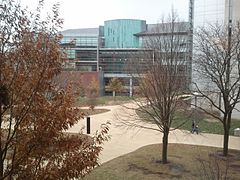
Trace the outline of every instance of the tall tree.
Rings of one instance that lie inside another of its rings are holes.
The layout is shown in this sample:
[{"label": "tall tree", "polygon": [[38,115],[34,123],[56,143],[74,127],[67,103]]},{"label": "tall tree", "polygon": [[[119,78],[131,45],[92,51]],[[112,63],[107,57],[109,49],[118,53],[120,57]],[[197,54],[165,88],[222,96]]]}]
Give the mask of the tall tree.
[{"label": "tall tree", "polygon": [[[200,28],[196,33],[196,42],[195,46],[196,52],[194,61],[196,76],[201,77],[201,81],[195,81],[195,89],[202,97],[205,102],[205,106],[198,107],[222,123],[224,131],[223,153],[224,157],[228,155],[229,132],[231,125],[232,113],[236,106],[240,101],[240,91],[239,87],[240,79],[240,33],[240,24],[238,23],[231,27],[227,27],[223,25],[217,24],[206,27]],[[221,113],[221,116],[217,116],[217,115],[211,112],[206,104],[212,107]]]},{"label": "tall tree", "polygon": [[[139,86],[138,90],[140,95],[143,99],[139,100],[134,98],[137,110],[142,115],[142,119],[137,117],[133,120],[129,120],[123,123],[130,126],[151,129],[163,133],[162,144],[163,142],[162,155],[162,163],[167,163],[167,159],[168,137],[171,125],[174,120],[175,112],[180,105],[181,101],[179,97],[184,91],[188,89],[189,79],[188,62],[189,58],[188,45],[189,36],[188,31],[188,24],[180,22],[179,21],[175,13],[173,13],[167,20],[163,19],[161,23],[149,30],[148,34],[144,35],[142,41],[144,50],[137,56],[135,54],[132,60],[133,69],[130,71],[134,74],[133,78],[137,78],[139,81]],[[156,126],[149,126],[143,123],[146,122],[151,122]]]},{"label": "tall tree", "polygon": [[81,112],[77,109],[73,107],[75,99],[75,94],[71,89],[70,85],[63,91],[54,81],[55,77],[61,72],[62,63],[61,53],[59,45],[60,38],[59,31],[63,20],[59,18],[58,9],[58,5],[53,5],[53,12],[52,16],[48,16],[46,20],[41,20],[40,13],[43,6],[43,1],[39,1],[39,5],[35,14],[30,14],[17,3],[12,0],[0,0],[0,104],[0,179],[70,179],[82,177],[97,165],[98,156],[102,148],[101,145],[106,138],[108,127],[105,125],[101,131],[91,138],[81,133],[73,135],[65,133],[68,129],[79,121],[82,116]]}]

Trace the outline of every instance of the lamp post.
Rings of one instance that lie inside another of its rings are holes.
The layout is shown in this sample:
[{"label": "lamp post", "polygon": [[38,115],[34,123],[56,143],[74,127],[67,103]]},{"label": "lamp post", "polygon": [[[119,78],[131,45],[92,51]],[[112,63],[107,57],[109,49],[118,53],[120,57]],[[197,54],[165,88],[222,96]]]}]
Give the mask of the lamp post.
[{"label": "lamp post", "polygon": [[[229,7],[228,22],[228,53],[230,53],[230,52],[231,48],[231,43],[232,29],[232,0],[229,0]],[[229,58],[230,56],[230,54],[229,54]]]},{"label": "lamp post", "polygon": [[[229,57],[229,61],[230,59],[231,47],[231,43],[232,29],[232,0],[229,0],[229,7],[228,22],[228,51],[229,55],[228,53]],[[229,63],[230,65],[230,62]]]},{"label": "lamp post", "polygon": [[[229,6],[228,25],[228,33],[227,42],[228,40],[227,55],[226,70],[226,75],[225,92],[226,92],[225,95],[229,96],[230,94],[231,89],[230,86],[230,82],[231,62],[231,46],[232,40],[231,42],[232,34],[232,0],[229,0]],[[224,121],[224,134],[223,151],[223,155],[226,156],[228,155],[228,148],[229,138],[229,134],[231,119],[231,111],[229,114],[229,112],[231,109],[231,105],[229,101],[224,101],[225,111],[226,113],[227,111],[227,116],[225,120]]]},{"label": "lamp post", "polygon": [[231,59],[231,46],[232,30],[232,0],[229,0],[229,7],[228,24],[228,33],[227,42],[228,40],[227,53],[228,53],[227,56],[228,56],[226,64],[226,89],[228,95],[230,90],[230,88],[229,90],[230,82],[230,71],[231,61],[230,63]]}]

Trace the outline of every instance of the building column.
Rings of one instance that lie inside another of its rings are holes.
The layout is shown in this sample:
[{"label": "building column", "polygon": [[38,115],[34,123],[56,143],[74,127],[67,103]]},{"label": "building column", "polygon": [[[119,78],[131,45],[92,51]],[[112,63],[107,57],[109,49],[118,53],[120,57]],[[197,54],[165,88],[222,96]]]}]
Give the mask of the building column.
[{"label": "building column", "polygon": [[99,48],[100,44],[100,36],[98,36],[97,43],[97,58],[96,56],[97,60],[97,72],[99,72],[99,50],[100,46]]},{"label": "building column", "polygon": [[129,96],[132,97],[133,95],[133,90],[132,77],[130,77],[129,82]]}]

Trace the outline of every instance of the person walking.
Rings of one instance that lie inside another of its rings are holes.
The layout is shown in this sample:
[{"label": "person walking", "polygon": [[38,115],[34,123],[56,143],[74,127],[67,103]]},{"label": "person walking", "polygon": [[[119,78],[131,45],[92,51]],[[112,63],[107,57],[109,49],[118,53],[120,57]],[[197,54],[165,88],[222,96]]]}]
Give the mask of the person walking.
[{"label": "person walking", "polygon": [[196,125],[195,121],[192,121],[192,129],[191,133],[194,134],[195,131],[197,135],[199,133],[199,129],[198,125]]},{"label": "person walking", "polygon": [[196,133],[197,135],[199,132],[199,130],[198,125],[196,125],[194,130]]},{"label": "person walking", "polygon": [[194,133],[195,125],[195,121],[192,121],[192,128],[191,133]]}]

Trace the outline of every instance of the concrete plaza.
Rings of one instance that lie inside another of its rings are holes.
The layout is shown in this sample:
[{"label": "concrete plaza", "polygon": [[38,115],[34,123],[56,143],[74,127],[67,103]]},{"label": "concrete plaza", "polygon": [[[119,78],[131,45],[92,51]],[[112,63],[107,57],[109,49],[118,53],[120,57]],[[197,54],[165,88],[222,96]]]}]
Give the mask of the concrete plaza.
[{"label": "concrete plaza", "polygon": [[[100,157],[100,162],[103,163],[122,155],[126,154],[146,145],[160,143],[162,142],[162,134],[159,132],[147,129],[132,128],[128,128],[123,126],[119,126],[119,119],[123,120],[127,120],[135,115],[135,111],[120,105],[114,105],[116,106],[111,106],[95,107],[98,108],[109,109],[110,111],[101,114],[91,115],[91,133],[93,133],[100,128],[102,123],[111,122],[109,134],[111,139],[103,145],[103,150]],[[182,130],[175,130],[170,132],[169,139],[169,143],[178,143],[189,144],[210,146],[219,147],[223,147],[223,135],[209,134],[208,133],[192,134],[190,132]],[[229,149],[236,149],[240,150],[240,137],[236,137],[230,136],[229,143]],[[70,129],[69,128],[68,132],[75,133],[79,132],[82,127],[86,125],[86,119],[81,121]],[[130,103],[125,106],[130,107],[134,106]]]}]

